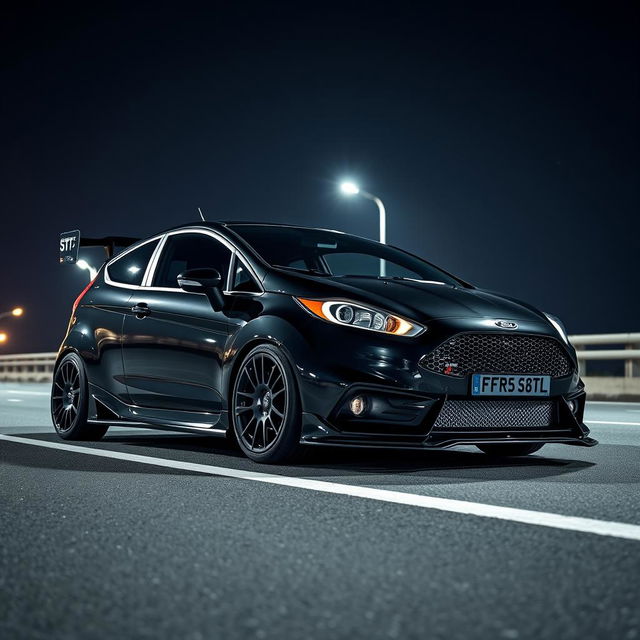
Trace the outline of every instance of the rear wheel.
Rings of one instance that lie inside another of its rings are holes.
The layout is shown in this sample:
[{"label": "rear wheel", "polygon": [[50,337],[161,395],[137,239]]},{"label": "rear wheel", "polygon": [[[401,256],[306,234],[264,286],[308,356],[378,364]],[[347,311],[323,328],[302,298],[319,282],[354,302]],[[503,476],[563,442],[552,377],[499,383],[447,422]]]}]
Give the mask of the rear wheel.
[{"label": "rear wheel", "polygon": [[56,431],[61,438],[68,440],[98,440],[102,438],[108,429],[108,425],[94,425],[88,424],[88,388],[87,379],[82,359],[76,353],[70,353],[63,358],[55,371],[54,375],[51,398],[51,416]]},{"label": "rear wheel", "polygon": [[300,452],[301,414],[300,403],[292,367],[280,350],[268,343],[258,346],[249,352],[241,363],[234,381],[232,396],[232,421],[237,441],[244,453],[254,461],[265,463],[280,463],[294,459]]},{"label": "rear wheel", "polygon": [[485,453],[493,456],[508,457],[523,456],[531,454],[541,449],[544,444],[520,444],[515,443],[511,444],[495,444],[477,445],[478,448]]}]

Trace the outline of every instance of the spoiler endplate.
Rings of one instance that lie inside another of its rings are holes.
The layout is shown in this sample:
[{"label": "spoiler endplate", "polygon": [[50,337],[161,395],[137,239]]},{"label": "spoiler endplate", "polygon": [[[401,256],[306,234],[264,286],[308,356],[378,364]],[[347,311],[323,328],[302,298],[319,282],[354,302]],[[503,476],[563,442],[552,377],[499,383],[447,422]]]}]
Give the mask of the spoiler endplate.
[{"label": "spoiler endplate", "polygon": [[100,238],[89,238],[81,237],[79,229],[70,231],[64,232],[60,236],[59,253],[60,251],[59,262],[62,264],[75,264],[78,260],[78,256],[80,247],[101,247],[105,250],[106,260],[111,259],[115,252],[116,247],[121,247],[125,248],[137,242],[139,238],[120,236],[107,236]]}]

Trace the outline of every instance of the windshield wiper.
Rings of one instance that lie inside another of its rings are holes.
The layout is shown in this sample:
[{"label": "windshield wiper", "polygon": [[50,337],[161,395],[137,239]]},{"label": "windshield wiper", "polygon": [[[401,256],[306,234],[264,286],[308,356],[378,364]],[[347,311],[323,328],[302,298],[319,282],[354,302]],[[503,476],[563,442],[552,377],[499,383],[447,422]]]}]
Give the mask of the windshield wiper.
[{"label": "windshield wiper", "polygon": [[446,283],[441,281],[397,276],[388,276],[357,274],[343,274],[334,277],[349,278],[365,278],[381,280],[405,281],[431,284],[446,285]]},{"label": "windshield wiper", "polygon": [[341,274],[337,275],[337,274],[332,277],[341,278],[357,278],[380,279],[387,279],[387,276],[382,276],[370,274]]},{"label": "windshield wiper", "polygon": [[383,279],[388,279],[404,281],[416,282],[418,283],[429,284],[446,285],[446,283],[441,281],[424,279],[418,278],[402,277],[398,276],[384,276]]},{"label": "windshield wiper", "polygon": [[306,273],[314,275],[327,276],[332,275],[326,272],[316,269],[301,268],[283,265],[273,264],[272,267],[276,268],[294,271],[302,273]]}]

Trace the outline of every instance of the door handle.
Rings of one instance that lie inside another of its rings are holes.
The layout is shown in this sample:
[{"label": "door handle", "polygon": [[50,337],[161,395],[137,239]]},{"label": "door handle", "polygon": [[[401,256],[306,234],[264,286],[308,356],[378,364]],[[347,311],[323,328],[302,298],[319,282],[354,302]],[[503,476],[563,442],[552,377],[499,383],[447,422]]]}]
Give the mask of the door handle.
[{"label": "door handle", "polygon": [[137,318],[142,319],[150,314],[150,310],[147,303],[141,302],[135,305],[131,308],[132,312],[136,315]]}]

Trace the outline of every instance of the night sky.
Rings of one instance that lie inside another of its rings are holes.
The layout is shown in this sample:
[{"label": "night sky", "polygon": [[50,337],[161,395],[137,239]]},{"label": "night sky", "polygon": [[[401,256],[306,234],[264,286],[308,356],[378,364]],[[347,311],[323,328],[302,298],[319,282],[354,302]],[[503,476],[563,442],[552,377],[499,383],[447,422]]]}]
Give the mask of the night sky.
[{"label": "night sky", "polygon": [[376,206],[363,199],[348,200],[337,194],[336,181],[347,175],[384,199],[389,214],[388,242],[413,251],[476,285],[519,297],[561,317],[571,333],[640,331],[638,268],[640,253],[638,3],[439,3],[335,5],[302,2],[294,4],[209,3],[206,10],[152,9],[54,12],[45,5],[1,13],[1,206],[0,311],[23,304],[26,317],[0,322],[11,338],[1,351],[52,351],[61,343],[73,300],[88,281],[86,271],[57,265],[59,232],[79,227],[85,235],[147,235],[197,218],[196,207],[201,206],[209,219],[276,221],[328,227],[377,238]]}]

